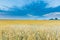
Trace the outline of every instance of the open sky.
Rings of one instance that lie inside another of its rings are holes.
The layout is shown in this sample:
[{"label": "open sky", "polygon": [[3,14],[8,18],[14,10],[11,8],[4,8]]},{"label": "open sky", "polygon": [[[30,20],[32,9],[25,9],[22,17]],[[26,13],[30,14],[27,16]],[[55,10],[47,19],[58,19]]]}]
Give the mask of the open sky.
[{"label": "open sky", "polygon": [[53,18],[60,18],[60,0],[0,0],[0,19],[17,19],[28,20],[26,19],[31,20],[43,20]]}]

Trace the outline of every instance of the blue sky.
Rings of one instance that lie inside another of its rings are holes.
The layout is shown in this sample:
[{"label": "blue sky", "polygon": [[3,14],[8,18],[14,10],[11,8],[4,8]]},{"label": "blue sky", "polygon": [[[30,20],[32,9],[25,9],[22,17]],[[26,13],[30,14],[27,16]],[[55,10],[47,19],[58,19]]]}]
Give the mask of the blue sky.
[{"label": "blue sky", "polygon": [[[31,2],[33,2],[33,1],[35,2],[40,0],[0,0],[0,4],[1,6],[8,6],[10,7],[15,5],[15,6],[24,6],[24,5],[30,4]],[[48,3],[49,5],[48,5],[49,7],[55,7],[60,5],[60,0],[42,0]],[[40,1],[41,1],[41,0]]]},{"label": "blue sky", "polygon": [[42,20],[58,17],[56,18],[60,18],[60,0],[0,0],[0,19],[16,19],[29,20]]}]

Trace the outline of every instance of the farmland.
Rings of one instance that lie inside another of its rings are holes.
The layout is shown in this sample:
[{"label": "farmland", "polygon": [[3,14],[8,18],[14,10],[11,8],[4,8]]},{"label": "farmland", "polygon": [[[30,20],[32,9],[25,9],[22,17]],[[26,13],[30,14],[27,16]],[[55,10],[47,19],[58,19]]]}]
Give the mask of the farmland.
[{"label": "farmland", "polygon": [[60,21],[58,20],[0,20],[0,40],[60,40]]}]

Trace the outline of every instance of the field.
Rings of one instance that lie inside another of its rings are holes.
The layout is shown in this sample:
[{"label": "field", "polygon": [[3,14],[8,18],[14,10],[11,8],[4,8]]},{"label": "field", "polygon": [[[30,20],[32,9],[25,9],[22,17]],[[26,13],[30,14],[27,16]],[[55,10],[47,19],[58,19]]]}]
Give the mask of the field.
[{"label": "field", "polygon": [[60,21],[58,20],[0,20],[0,40],[60,40]]}]

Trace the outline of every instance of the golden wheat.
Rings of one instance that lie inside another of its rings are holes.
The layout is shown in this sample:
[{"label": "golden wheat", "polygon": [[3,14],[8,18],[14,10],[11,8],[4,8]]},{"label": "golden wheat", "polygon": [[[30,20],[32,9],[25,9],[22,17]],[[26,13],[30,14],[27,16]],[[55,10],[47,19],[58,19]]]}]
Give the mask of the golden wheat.
[{"label": "golden wheat", "polygon": [[1,24],[0,27],[0,40],[60,40],[60,26],[59,28],[60,25],[59,24],[60,20],[59,22],[57,21],[48,21],[44,22],[38,21],[42,23],[38,24],[34,24],[36,23],[30,24],[25,23],[27,24],[3,24],[5,25]]}]

